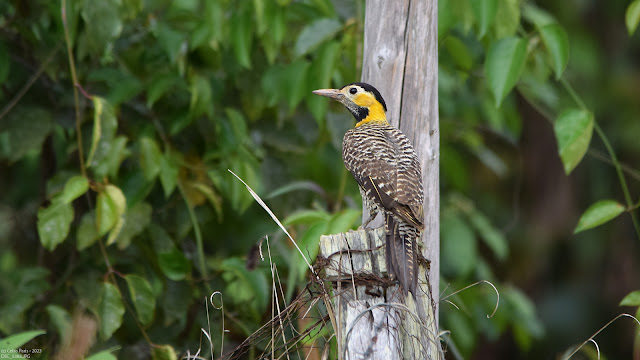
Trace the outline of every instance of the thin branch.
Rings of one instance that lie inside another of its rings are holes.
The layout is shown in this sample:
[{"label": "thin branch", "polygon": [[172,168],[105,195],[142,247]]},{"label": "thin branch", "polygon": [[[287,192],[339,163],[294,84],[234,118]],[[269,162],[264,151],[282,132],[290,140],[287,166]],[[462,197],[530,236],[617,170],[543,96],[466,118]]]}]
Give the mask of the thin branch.
[{"label": "thin branch", "polygon": [[61,15],[64,31],[65,40],[67,51],[68,59],[73,85],[74,100],[76,133],[78,148],[78,153],[80,164],[81,173],[85,178],[87,175],[84,160],[84,156],[81,126],[81,119],[79,99],[78,88],[78,83],[73,53],[67,20],[66,7],[66,0],[62,0],[61,5]]},{"label": "thin branch", "polygon": [[50,53],[45,60],[39,67],[37,71],[28,80],[6,106],[0,112],[0,119],[7,115],[12,109],[22,98],[44,71],[46,67],[55,57],[62,44],[58,43],[54,49]]}]

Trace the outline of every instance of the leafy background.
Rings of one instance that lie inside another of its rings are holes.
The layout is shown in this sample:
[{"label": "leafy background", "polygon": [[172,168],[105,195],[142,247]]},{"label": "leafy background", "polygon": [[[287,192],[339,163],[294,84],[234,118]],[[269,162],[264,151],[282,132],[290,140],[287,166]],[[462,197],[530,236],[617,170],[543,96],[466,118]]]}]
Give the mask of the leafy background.
[{"label": "leafy background", "polygon": [[[0,332],[3,348],[40,348],[48,358],[67,343],[71,328],[83,325],[98,332],[89,353],[93,359],[131,358],[171,358],[199,348],[202,328],[207,328],[206,297],[221,290],[225,303],[225,349],[235,346],[270,318],[271,271],[263,261],[252,271],[245,266],[250,249],[268,234],[287,300],[291,299],[307,284],[306,266],[269,217],[226,169],[231,169],[263,197],[312,259],[316,255],[318,235],[341,232],[359,225],[360,203],[357,187],[341,164],[340,138],[353,121],[344,109],[310,93],[313,89],[338,86],[360,79],[365,4],[361,1],[300,0],[208,1],[197,0],[11,1],[0,3],[0,293]],[[438,5],[439,79],[441,150],[441,251],[442,280],[441,327],[452,332],[444,338],[448,358],[556,358],[584,341],[615,316],[640,306],[638,259],[640,236],[637,223],[640,116],[640,44],[635,30],[640,19],[640,2],[477,0],[440,0]],[[618,359],[640,354],[636,323],[627,318],[616,321],[595,338],[604,356]],[[496,294],[485,284],[449,296],[455,291],[480,280],[490,280],[500,292],[500,307],[491,319]],[[212,335],[221,333],[223,320],[218,312],[210,314]],[[595,348],[588,344],[574,358],[596,358]],[[214,350],[222,349],[222,337],[213,336]]]}]

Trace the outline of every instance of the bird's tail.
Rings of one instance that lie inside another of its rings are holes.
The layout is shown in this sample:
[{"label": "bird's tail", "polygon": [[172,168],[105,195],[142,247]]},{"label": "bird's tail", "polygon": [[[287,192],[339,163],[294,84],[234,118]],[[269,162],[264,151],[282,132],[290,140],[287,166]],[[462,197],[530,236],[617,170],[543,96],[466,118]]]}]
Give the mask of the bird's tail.
[{"label": "bird's tail", "polygon": [[392,214],[385,215],[386,245],[387,249],[386,254],[387,268],[390,275],[398,279],[406,295],[410,290],[414,297],[416,297],[416,293],[418,276],[416,239],[419,233],[417,229],[409,224],[396,220]]}]

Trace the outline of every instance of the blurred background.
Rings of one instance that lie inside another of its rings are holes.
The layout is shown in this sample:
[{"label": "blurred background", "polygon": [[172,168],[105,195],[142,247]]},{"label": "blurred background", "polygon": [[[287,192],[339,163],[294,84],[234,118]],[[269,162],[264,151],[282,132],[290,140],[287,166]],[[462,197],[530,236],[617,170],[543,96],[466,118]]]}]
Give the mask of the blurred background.
[{"label": "blurred background", "polygon": [[[279,217],[307,256],[315,259],[319,235],[343,232],[360,224],[361,202],[357,187],[341,162],[341,140],[354,119],[341,106],[311,94],[314,89],[340,86],[360,79],[364,22],[364,0],[184,0],[8,1],[0,2],[0,337],[32,330],[47,331],[22,347],[41,348],[45,359],[69,346],[72,330],[85,329],[84,352],[111,358],[160,359],[198,350],[204,327],[219,335],[223,327],[220,311],[211,311],[207,325],[206,299],[216,290],[223,293],[225,337],[213,336],[214,353],[234,348],[271,317],[272,280],[270,264],[256,259],[255,246],[268,235],[272,261],[278,267],[283,298],[289,303],[308,283],[308,269],[296,250],[228,168],[250,185]],[[441,298],[480,280],[489,280],[500,292],[500,306],[491,318],[497,295],[486,283],[453,295],[439,304],[444,347],[450,359],[561,359],[620,313],[635,314],[640,294],[619,305],[626,295],[639,289],[640,234],[630,214],[637,209],[640,190],[640,35],[634,31],[640,17],[640,1],[444,0],[438,1],[441,199]],[[594,132],[585,155],[568,176],[559,153],[556,120],[566,109],[587,108],[603,132]],[[640,359],[637,322],[622,317],[595,337],[603,359]],[[602,199],[616,200],[628,210],[598,227],[573,234],[584,210]],[[490,55],[506,39],[516,39],[523,50],[506,58],[505,74],[514,83],[496,92],[501,72],[489,71]],[[571,358],[594,359],[599,357],[592,342]],[[319,346],[333,331],[325,328]],[[612,159],[605,140],[618,158]]]}]

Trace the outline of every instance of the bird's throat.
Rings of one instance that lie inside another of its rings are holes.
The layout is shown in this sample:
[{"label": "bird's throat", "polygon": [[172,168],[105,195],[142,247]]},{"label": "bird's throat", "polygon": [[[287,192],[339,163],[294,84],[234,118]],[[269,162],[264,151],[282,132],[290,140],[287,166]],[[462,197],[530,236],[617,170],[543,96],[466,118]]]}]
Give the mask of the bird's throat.
[{"label": "bird's throat", "polygon": [[377,102],[366,108],[361,108],[361,111],[359,112],[360,116],[356,116],[355,112],[354,115],[356,118],[357,122],[355,126],[357,127],[365,124],[370,123],[388,124],[385,111],[383,107],[380,103]]}]

